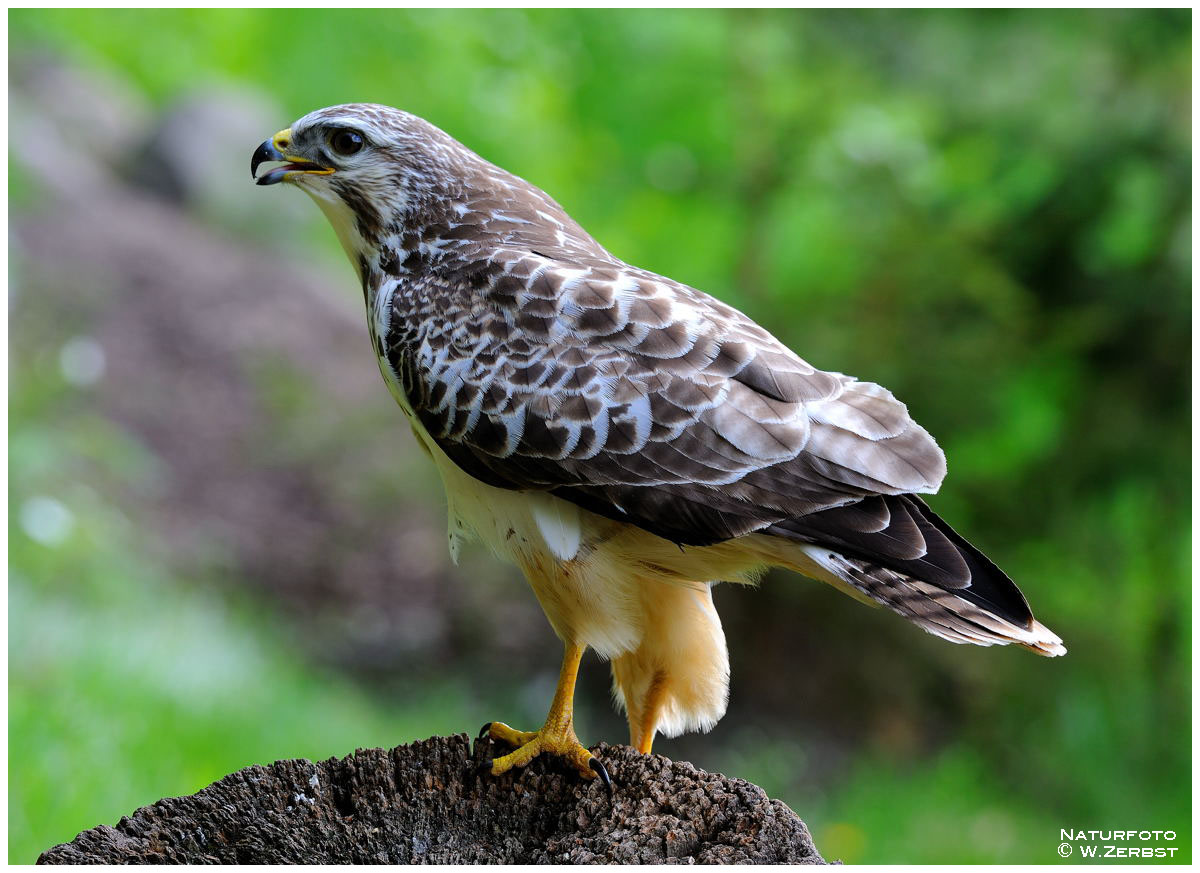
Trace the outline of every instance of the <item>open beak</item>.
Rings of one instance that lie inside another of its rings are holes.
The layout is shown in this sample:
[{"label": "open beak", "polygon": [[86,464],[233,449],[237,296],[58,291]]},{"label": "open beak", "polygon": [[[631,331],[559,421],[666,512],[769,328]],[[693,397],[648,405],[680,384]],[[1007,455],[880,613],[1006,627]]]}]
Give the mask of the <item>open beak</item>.
[{"label": "open beak", "polygon": [[[334,173],[334,169],[287,154],[291,143],[291,133],[290,128],[279,132],[261,144],[255,151],[251,160],[251,174],[257,185],[271,185],[294,178],[294,174],[325,175]],[[270,170],[261,177],[257,177],[257,169],[265,162],[281,162],[285,165]]]}]

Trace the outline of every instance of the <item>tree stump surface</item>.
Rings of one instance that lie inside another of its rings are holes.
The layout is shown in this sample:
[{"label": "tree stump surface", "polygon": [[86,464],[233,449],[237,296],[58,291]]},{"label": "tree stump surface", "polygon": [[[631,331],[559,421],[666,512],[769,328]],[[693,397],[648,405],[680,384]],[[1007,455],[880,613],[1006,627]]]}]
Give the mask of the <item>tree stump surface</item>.
[{"label": "tree stump surface", "polygon": [[474,750],[467,735],[433,738],[390,749],[359,750],[348,757],[323,761],[290,760],[240,769],[191,796],[163,799],[121,819],[115,827],[101,825],[41,854],[40,864],[103,863],[391,863],[824,863],[804,823],[787,806],[747,781],[711,774],[659,755],[643,756],[628,747],[600,745],[592,750],[607,766],[616,788],[611,799],[599,780],[585,780],[554,758],[536,758],[528,767],[497,778],[482,770],[483,764],[502,749],[493,749],[489,740],[478,741]]}]

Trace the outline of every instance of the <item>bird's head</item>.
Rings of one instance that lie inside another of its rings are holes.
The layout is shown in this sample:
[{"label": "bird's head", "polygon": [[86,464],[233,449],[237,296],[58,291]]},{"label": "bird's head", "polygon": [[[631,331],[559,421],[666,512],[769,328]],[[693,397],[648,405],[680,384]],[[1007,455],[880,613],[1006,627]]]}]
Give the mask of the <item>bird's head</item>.
[{"label": "bird's head", "polygon": [[[251,160],[251,173],[259,186],[287,182],[305,191],[318,203],[333,226],[351,262],[365,283],[368,268],[380,266],[384,258],[403,260],[422,247],[429,258],[467,258],[486,249],[485,241],[526,246],[545,252],[566,246],[577,256],[606,256],[598,244],[544,191],[490,163],[430,123],[407,112],[377,104],[347,104],[316,110],[259,145]],[[259,167],[269,162],[280,164],[258,176]]]},{"label": "bird's head", "polygon": [[[251,172],[258,186],[289,182],[311,195],[332,223],[353,264],[386,234],[405,228],[431,202],[453,199],[463,178],[471,175],[472,165],[486,163],[436,127],[413,115],[390,107],[373,104],[347,104],[316,110],[263,142],[252,155]],[[268,163],[279,163],[258,176],[259,167]]]}]

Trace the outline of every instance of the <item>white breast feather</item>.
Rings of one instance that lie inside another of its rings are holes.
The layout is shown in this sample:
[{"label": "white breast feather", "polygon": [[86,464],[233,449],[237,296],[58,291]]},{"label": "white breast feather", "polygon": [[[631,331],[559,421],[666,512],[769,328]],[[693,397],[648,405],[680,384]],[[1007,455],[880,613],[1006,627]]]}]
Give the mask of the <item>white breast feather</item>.
[{"label": "white breast feather", "polygon": [[582,537],[582,525],[578,507],[565,501],[556,499],[548,495],[530,494],[531,511],[539,532],[554,556],[563,561],[573,560],[578,553]]}]

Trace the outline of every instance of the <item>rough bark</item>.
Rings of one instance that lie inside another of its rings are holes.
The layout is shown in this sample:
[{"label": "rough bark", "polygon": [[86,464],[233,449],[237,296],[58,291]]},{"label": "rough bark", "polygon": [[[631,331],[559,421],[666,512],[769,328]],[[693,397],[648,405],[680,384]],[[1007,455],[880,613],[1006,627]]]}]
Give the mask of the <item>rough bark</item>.
[{"label": "rough bark", "polygon": [[643,757],[627,747],[598,746],[592,750],[605,762],[616,786],[611,798],[598,780],[585,781],[553,759],[537,759],[524,770],[494,778],[479,768],[492,752],[485,740],[473,750],[466,735],[432,738],[392,749],[359,750],[349,757],[324,761],[290,760],[243,769],[188,797],[163,799],[120,820],[116,827],[98,826],[42,854],[37,863],[661,863],[823,863],[803,822],[782,802],[769,799],[759,787],[655,755]]}]

